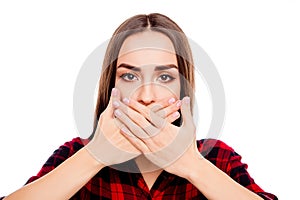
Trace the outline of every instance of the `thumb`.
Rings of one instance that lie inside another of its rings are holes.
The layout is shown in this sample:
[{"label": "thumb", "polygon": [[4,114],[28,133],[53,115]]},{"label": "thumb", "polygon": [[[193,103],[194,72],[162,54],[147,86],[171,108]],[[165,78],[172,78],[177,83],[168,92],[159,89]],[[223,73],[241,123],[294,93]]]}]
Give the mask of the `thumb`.
[{"label": "thumb", "polygon": [[190,97],[187,97],[187,96],[182,99],[182,104],[180,110],[181,108],[182,119],[183,121],[182,125],[187,124],[193,123],[193,120],[191,112],[190,103]]}]

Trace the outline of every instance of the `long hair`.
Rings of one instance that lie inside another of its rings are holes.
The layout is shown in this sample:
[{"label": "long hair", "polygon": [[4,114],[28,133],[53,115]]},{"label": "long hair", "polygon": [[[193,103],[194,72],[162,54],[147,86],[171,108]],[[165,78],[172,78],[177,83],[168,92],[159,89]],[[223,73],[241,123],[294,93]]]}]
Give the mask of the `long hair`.
[{"label": "long hair", "polygon": [[137,15],[130,18],[123,22],[115,31],[109,42],[105,55],[100,79],[96,106],[94,116],[93,134],[90,137],[94,135],[100,115],[106,108],[109,102],[112,89],[115,85],[116,67],[118,55],[122,45],[126,38],[133,34],[149,30],[159,32],[167,36],[173,44],[175,50],[178,66],[179,74],[182,76],[180,80],[181,89],[180,90],[180,99],[188,95],[191,99],[191,107],[192,109],[194,98],[194,89],[195,85],[194,80],[194,67],[191,50],[186,36],[178,25],[168,17],[158,13],[153,13],[148,15]]}]

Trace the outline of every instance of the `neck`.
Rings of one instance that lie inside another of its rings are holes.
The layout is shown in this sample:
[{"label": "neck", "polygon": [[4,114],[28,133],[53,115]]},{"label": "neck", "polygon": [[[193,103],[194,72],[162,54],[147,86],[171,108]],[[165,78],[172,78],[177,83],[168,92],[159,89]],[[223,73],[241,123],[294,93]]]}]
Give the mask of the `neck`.
[{"label": "neck", "polygon": [[150,191],[155,182],[160,174],[160,173],[164,170],[155,165],[151,162],[144,156],[143,155],[136,158],[135,161],[142,175],[145,182],[148,187],[149,191]]}]

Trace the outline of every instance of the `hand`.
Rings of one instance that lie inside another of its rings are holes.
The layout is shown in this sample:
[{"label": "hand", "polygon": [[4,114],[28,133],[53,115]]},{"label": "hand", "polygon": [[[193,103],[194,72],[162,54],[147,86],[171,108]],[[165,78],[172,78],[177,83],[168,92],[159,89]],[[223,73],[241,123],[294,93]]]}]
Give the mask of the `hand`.
[{"label": "hand", "polygon": [[179,127],[173,125],[169,122],[150,110],[147,111],[143,110],[139,110],[140,106],[137,102],[130,100],[128,104],[131,107],[124,107],[122,106],[115,111],[115,115],[122,123],[120,127],[122,134],[152,162],[169,172],[185,178],[188,175],[189,165],[193,165],[193,159],[202,158],[196,147],[195,127],[191,113],[189,98],[185,97],[181,106],[181,110],[183,119],[183,124]]},{"label": "hand", "polygon": [[[103,163],[107,166],[121,163],[127,161],[136,157],[141,154],[140,150],[139,150],[128,140],[121,134],[119,129],[120,123],[118,119],[114,117],[113,110],[114,112],[114,107],[118,107],[118,103],[120,99],[120,94],[118,89],[113,89],[109,103],[107,107],[101,114],[98,122],[97,127],[95,134],[93,138],[87,146],[87,148],[99,162]],[[156,107],[151,107],[151,109],[164,118],[166,117],[169,122],[173,122],[181,115],[176,111],[180,108],[178,106],[176,107],[174,103],[179,103],[172,99],[170,100],[163,100],[154,106]],[[149,110],[149,108],[140,104],[139,109]],[[124,106],[126,105],[120,103]]]},{"label": "hand", "polygon": [[135,147],[120,133],[120,130],[116,124],[121,123],[114,117],[113,110],[114,112],[113,103],[115,101],[120,100],[120,95],[118,90],[114,88],[111,93],[110,101],[106,109],[101,113],[93,139],[86,146],[90,153],[101,163],[108,166],[121,163],[127,161],[136,157],[142,153]]},{"label": "hand", "polygon": [[[125,104],[141,114],[148,120],[150,121],[151,116],[151,112],[156,114],[161,118],[165,119],[170,123],[174,122],[176,120],[180,117],[180,113],[177,111],[179,110],[181,105],[181,101],[179,100],[176,101],[175,98],[170,98],[164,99],[154,104],[150,104],[149,106],[145,106],[141,104],[134,100],[129,100],[128,98],[124,98],[123,100],[124,104]],[[122,103],[118,102],[122,107],[123,105],[123,110],[126,109]],[[117,108],[119,107],[114,107]]]}]

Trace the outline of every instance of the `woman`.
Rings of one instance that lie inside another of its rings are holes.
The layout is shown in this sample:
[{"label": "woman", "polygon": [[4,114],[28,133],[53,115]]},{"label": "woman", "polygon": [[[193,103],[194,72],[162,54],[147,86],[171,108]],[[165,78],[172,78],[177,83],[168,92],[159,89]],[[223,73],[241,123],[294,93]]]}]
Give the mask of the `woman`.
[{"label": "woman", "polygon": [[265,192],[255,183],[246,170],[247,166],[240,161],[241,157],[228,146],[220,141],[210,139],[195,141],[195,131],[191,111],[193,103],[194,77],[192,55],[187,39],[178,25],[164,15],[158,14],[136,15],[127,20],[118,27],[108,45],[101,75],[94,121],[94,131],[89,139],[76,138],[60,147],[47,161],[37,176],[31,177],[24,186],[4,199],[12,199],[184,199],[278,199],[274,195]]}]

